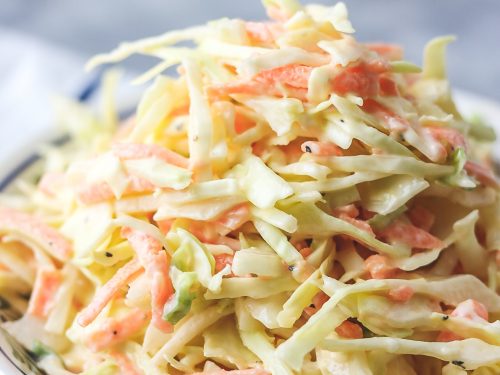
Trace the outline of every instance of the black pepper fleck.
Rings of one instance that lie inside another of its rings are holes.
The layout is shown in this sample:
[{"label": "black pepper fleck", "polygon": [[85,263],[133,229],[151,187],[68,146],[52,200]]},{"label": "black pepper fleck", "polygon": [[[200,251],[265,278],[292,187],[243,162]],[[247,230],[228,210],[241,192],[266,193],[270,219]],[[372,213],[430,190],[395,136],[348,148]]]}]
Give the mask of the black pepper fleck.
[{"label": "black pepper fleck", "polygon": [[115,330],[114,329],[112,333],[114,334],[112,335],[116,335],[119,333]]},{"label": "black pepper fleck", "polygon": [[314,308],[315,308],[315,305],[314,304],[310,304],[309,307]]},{"label": "black pepper fleck", "polygon": [[112,257],[113,255],[113,254],[109,252],[105,252],[105,256],[108,257]]},{"label": "black pepper fleck", "polygon": [[445,321],[449,319],[449,317],[450,316],[446,315],[442,317],[442,320]]},{"label": "black pepper fleck", "polygon": [[307,153],[311,153],[312,151],[310,147],[309,146],[305,146],[305,150]]},{"label": "black pepper fleck", "polygon": [[295,267],[294,265],[289,265],[288,268],[289,271],[294,271]]},{"label": "black pepper fleck", "polygon": [[344,119],[340,119],[340,122],[344,123],[346,121]]},{"label": "black pepper fleck", "polygon": [[453,360],[451,363],[454,365],[458,366],[464,369],[465,369],[464,362],[459,360]]}]

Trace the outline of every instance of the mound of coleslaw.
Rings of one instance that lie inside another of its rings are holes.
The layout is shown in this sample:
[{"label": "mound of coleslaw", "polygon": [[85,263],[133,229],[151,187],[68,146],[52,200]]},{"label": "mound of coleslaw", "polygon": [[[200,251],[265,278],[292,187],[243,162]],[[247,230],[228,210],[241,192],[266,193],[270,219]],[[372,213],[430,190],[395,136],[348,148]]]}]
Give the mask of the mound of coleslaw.
[{"label": "mound of coleslaw", "polygon": [[[65,99],[57,102],[62,124],[72,137],[64,146],[46,146],[35,178],[19,178],[15,190],[0,196],[0,296],[20,313],[21,318],[1,325],[31,352],[47,374],[232,374],[237,375],[368,374],[500,374],[500,271],[500,185],[493,172],[490,148],[496,134],[480,121],[466,122],[454,106],[445,72],[445,49],[452,37],[435,38],[426,46],[422,68],[403,60],[403,50],[397,45],[360,43],[354,39],[345,4],[300,6],[295,0],[263,0],[270,20],[263,23],[224,18],[207,24],[120,45],[115,51],[92,58],[89,68],[141,54],[158,58],[161,62],[136,79],[136,84],[151,81],[133,116],[120,123],[113,98],[118,76],[114,71],[104,77],[101,109],[97,112]],[[177,77],[164,73],[177,65]]]}]

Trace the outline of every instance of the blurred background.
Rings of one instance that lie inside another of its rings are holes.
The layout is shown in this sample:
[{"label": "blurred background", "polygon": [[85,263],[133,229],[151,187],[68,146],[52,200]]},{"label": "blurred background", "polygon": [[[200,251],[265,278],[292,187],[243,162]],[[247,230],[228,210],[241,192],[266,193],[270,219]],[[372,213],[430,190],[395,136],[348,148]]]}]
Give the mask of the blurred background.
[{"label": "blurred background", "polygon": [[[131,40],[161,33],[167,30],[204,22],[210,19],[226,16],[261,20],[265,15],[259,0],[84,0],[0,0],[0,39],[5,36],[7,30],[19,32],[70,51],[77,57],[85,59],[96,53],[109,50],[123,40]],[[425,43],[434,36],[453,34],[458,35],[458,41],[451,46],[449,53],[449,70],[452,83],[456,86],[500,100],[500,0],[345,0],[354,26],[357,30],[357,37],[366,41],[390,41],[405,45],[408,60],[421,62],[421,51]],[[14,51],[2,49],[0,56],[0,66],[5,65],[5,60],[10,60]],[[126,65],[133,69],[143,68],[143,62],[136,60]],[[315,0],[322,3],[334,3],[334,1]]]},{"label": "blurred background", "polygon": [[[109,51],[121,41],[136,39],[226,16],[256,20],[263,19],[265,15],[259,0],[0,0],[0,140],[0,157],[7,154],[9,161],[21,149],[30,150],[38,144],[42,136],[52,134],[48,127],[54,126],[53,112],[50,100],[53,94],[62,94],[76,97],[92,81],[92,75],[83,72],[82,66],[88,58],[97,53]],[[363,41],[385,41],[398,43],[406,47],[406,58],[417,63],[421,62],[422,49],[427,41],[436,36],[455,34],[459,38],[449,49],[449,75],[454,87],[464,89],[500,102],[500,0],[345,0],[358,38]],[[154,63],[136,58],[126,62],[125,66],[133,74]],[[314,0],[322,3],[333,4],[335,0]]]}]

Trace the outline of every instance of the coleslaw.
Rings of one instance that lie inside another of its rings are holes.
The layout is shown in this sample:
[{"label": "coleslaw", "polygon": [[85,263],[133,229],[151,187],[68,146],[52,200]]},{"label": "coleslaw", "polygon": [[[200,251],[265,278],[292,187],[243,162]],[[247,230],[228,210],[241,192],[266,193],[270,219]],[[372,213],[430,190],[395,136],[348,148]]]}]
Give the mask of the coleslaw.
[{"label": "coleslaw", "polygon": [[[112,52],[94,57],[87,68],[121,61],[134,54],[156,57],[161,62],[133,81],[140,84],[150,82],[133,116],[120,122],[113,96],[119,77],[113,70],[103,80],[102,106],[98,112],[64,98],[56,102],[61,125],[72,137],[64,146],[45,146],[37,178],[19,178],[13,191],[0,194],[0,296],[23,315],[19,320],[5,322],[1,325],[32,353],[47,374],[232,374],[236,375],[351,374],[492,374],[500,372],[500,184],[492,169],[491,146],[496,134],[485,123],[463,119],[453,102],[445,67],[445,50],[453,37],[435,38],[425,47],[423,68],[406,61],[401,46],[357,42],[344,4],[303,6],[294,0],[262,0],[270,19],[262,23],[229,18],[121,45]],[[164,74],[170,67],[177,67],[177,77]]]}]

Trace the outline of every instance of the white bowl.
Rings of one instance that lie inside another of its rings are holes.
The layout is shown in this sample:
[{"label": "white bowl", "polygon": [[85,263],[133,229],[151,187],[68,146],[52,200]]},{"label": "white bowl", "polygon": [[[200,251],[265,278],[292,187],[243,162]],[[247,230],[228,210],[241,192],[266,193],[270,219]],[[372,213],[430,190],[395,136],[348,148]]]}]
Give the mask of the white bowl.
[{"label": "white bowl", "polygon": [[[0,375],[12,375],[33,374],[38,375],[43,373],[36,369],[36,364],[32,361],[26,351],[2,330],[0,328]],[[461,112],[467,117],[477,114],[490,124],[494,126],[500,138],[500,104],[494,101],[462,90],[455,91],[455,99]],[[14,155],[4,155],[0,148],[0,187],[6,187],[17,176],[21,174],[37,159],[33,157],[33,151],[27,151],[26,147],[21,148],[21,144],[19,152]],[[495,145],[495,157],[500,161],[500,139],[498,139]],[[3,305],[0,297],[0,318],[9,312]],[[34,146],[41,141],[29,140]]]}]

